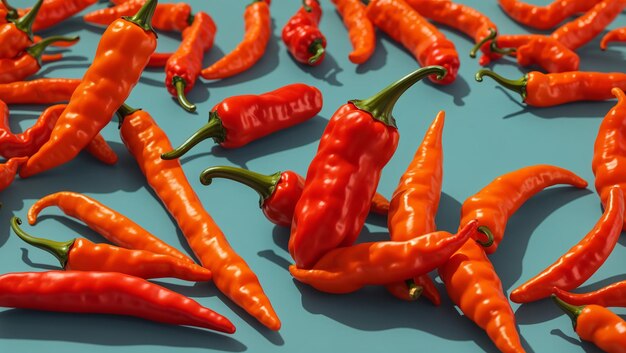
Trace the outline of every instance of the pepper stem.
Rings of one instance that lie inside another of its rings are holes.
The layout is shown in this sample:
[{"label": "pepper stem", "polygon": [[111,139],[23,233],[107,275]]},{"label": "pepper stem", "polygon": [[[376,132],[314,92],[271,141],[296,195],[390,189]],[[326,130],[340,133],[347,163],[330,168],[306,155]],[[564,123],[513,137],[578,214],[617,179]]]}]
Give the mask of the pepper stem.
[{"label": "pepper stem", "polygon": [[307,0],[302,0],[302,6],[305,11],[310,13],[312,10],[312,8],[308,5],[306,4]]},{"label": "pepper stem", "polygon": [[477,228],[477,232],[481,233],[487,236],[487,241],[484,242],[479,240],[476,240],[477,243],[482,246],[486,248],[491,246],[494,242],[494,238],[493,234],[490,229],[486,226],[480,226]]},{"label": "pepper stem", "polygon": [[18,226],[22,224],[21,219],[15,216],[11,218],[10,223],[13,230],[22,240],[29,244],[39,248],[48,252],[55,256],[59,261],[62,267],[65,268],[70,250],[76,239],[64,242],[59,242],[47,239],[40,238],[32,236],[27,233]]},{"label": "pepper stem", "polygon": [[517,50],[517,48],[501,48],[498,46],[496,41],[495,40],[491,42],[490,46],[490,50],[495,53],[503,55],[515,55]]},{"label": "pepper stem", "polygon": [[410,298],[414,300],[416,300],[420,297],[423,292],[424,288],[422,286],[418,286],[414,281],[413,279],[407,279],[409,280],[405,280],[405,282],[408,288]]},{"label": "pepper stem", "polygon": [[[38,0],[28,13],[27,13],[22,17],[18,19],[13,21],[15,27],[22,31],[22,32],[26,33],[31,40],[33,39],[32,27],[38,13],[43,3],[43,0]],[[10,12],[11,10],[16,11],[12,7],[10,10],[7,6]]]},{"label": "pepper stem", "polygon": [[118,116],[119,120],[118,128],[121,128],[123,122],[125,117],[132,114],[137,111],[142,109],[140,109],[134,108],[124,103],[120,106],[116,112]]},{"label": "pepper stem", "polygon": [[124,19],[137,25],[145,30],[154,32],[154,29],[152,27],[152,18],[158,3],[158,0],[147,0],[134,16],[131,17],[127,16],[123,17]]},{"label": "pepper stem", "polygon": [[52,44],[59,42],[74,42],[79,40],[81,38],[78,36],[69,37],[63,36],[53,36],[46,38],[37,43],[32,45],[25,50],[26,52],[37,60],[40,61],[42,55],[46,48]]},{"label": "pepper stem", "polygon": [[470,54],[469,54],[471,58],[475,58],[478,51],[484,44],[491,40],[492,40],[492,46],[495,41],[495,39],[497,36],[497,31],[493,28],[489,28],[490,34],[481,40],[477,43],[475,45],[470,51]]},{"label": "pepper stem", "polygon": [[481,69],[476,73],[475,77],[476,81],[481,82],[483,81],[483,76],[487,76],[490,77],[503,86],[511,90],[520,94],[523,100],[526,100],[527,93],[526,91],[526,87],[528,79],[527,75],[524,75],[521,79],[515,80],[507,79],[501,76],[490,70],[486,69]]},{"label": "pepper stem", "polygon": [[441,66],[428,66],[419,69],[398,80],[371,97],[363,100],[351,100],[350,102],[355,105],[358,109],[368,112],[376,119],[389,126],[396,127],[395,120],[392,115],[392,111],[397,101],[404,92],[414,84],[425,77],[436,74],[439,81],[447,74],[447,70]]},{"label": "pepper stem", "polygon": [[196,107],[193,103],[189,102],[185,95],[184,91],[186,86],[186,82],[182,77],[178,76],[174,76],[172,80],[177,94],[177,99],[179,103],[186,111],[191,112],[196,112]]},{"label": "pepper stem", "polygon": [[321,39],[317,39],[310,45],[309,50],[310,53],[314,55],[308,59],[308,63],[312,65],[316,63],[317,61],[321,59],[325,52],[325,47],[324,49],[322,41]]},{"label": "pepper stem", "polygon": [[18,17],[18,12],[16,8],[15,8],[9,4],[8,4],[7,0],[1,0],[1,2],[7,10],[7,12],[6,19],[9,21],[13,21],[17,19]]},{"label": "pepper stem", "polygon": [[162,154],[161,159],[168,160],[179,158],[200,142],[211,137],[216,143],[220,143],[224,141],[226,137],[226,131],[223,126],[220,118],[218,117],[217,112],[209,112],[209,122],[206,124],[190,137],[181,145],[177,148],[169,152]]},{"label": "pepper stem", "polygon": [[567,303],[559,298],[554,294],[550,295],[555,302],[572,320],[572,323],[575,331],[576,328],[577,320],[578,317],[581,313],[584,308],[584,306],[575,306],[568,303]]},{"label": "pepper stem", "polygon": [[265,175],[241,168],[225,166],[215,166],[205,169],[200,175],[200,182],[204,185],[210,185],[213,178],[224,178],[236,181],[250,187],[258,193],[260,197],[260,206],[262,206],[265,200],[272,196],[281,177],[281,171],[270,175]]}]

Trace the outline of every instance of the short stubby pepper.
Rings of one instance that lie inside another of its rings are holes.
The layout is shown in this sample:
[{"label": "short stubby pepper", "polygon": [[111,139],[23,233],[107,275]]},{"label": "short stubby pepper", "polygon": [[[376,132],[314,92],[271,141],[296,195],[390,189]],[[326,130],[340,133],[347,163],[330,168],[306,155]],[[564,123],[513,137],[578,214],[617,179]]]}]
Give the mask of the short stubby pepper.
[{"label": "short stubby pepper", "polygon": [[322,15],[322,10],[318,0],[303,0],[303,5],[294,16],[292,16],[283,28],[282,35],[282,39],[289,51],[296,61],[313,66],[319,65],[323,60],[325,55],[326,39],[319,29],[318,25]]}]

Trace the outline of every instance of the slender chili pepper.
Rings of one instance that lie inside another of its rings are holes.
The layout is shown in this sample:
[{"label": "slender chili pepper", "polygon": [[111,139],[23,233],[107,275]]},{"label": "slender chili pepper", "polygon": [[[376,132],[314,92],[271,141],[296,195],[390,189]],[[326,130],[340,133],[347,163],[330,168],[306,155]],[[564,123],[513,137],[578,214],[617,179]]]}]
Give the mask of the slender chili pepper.
[{"label": "slender chili pepper", "polygon": [[565,290],[575,289],[593,275],[611,253],[616,244],[622,229],[624,214],[624,203],[623,194],[620,188],[615,185],[610,191],[604,214],[594,227],[582,240],[569,250],[554,263],[540,273],[511,292],[510,296],[511,300],[517,303],[525,303],[535,301],[550,296],[555,286]]},{"label": "slender chili pepper", "polygon": [[44,50],[52,43],[58,41],[75,41],[79,40],[79,36],[73,37],[52,36],[25,49],[22,54],[18,57],[10,59],[0,59],[0,83],[8,83],[17,81],[21,81],[38,72],[41,67],[41,58]]},{"label": "slender chili pepper", "polygon": [[321,257],[311,269],[301,269],[294,265],[289,266],[290,274],[299,281],[308,284],[321,291],[329,293],[341,294],[355,291],[366,285],[384,285],[425,274],[433,270],[442,264],[469,239],[470,235],[476,230],[476,222],[470,222],[456,234],[440,231],[419,236],[403,241],[371,242],[333,249]]},{"label": "slender chili pepper", "polygon": [[77,238],[64,242],[60,242],[31,236],[18,226],[22,223],[20,218],[13,217],[10,223],[14,232],[25,242],[48,252],[55,256],[64,270],[82,271],[118,272],[146,279],[170,277],[191,281],[209,281],[212,276],[209,270],[176,258],[143,250],[131,250],[106,244],[95,244],[85,238]]},{"label": "slender chili pepper", "polygon": [[318,0],[303,0],[303,5],[289,20],[282,30],[282,38],[289,51],[296,61],[313,66],[320,65],[325,56],[326,39],[318,27],[322,14],[322,10]]},{"label": "slender chili pepper", "polygon": [[71,96],[80,83],[81,79],[51,78],[42,78],[29,81],[21,81],[4,84],[0,84],[0,100],[8,104],[50,104],[69,100]]},{"label": "slender chili pepper", "polygon": [[480,224],[479,232],[489,233],[493,234],[494,243],[484,249],[487,254],[494,253],[503,238],[508,220],[527,200],[545,188],[559,184],[568,184],[580,188],[587,187],[587,182],[569,170],[549,165],[536,165],[522,168],[498,177],[478,192],[464,201],[461,212],[461,225],[476,219]]},{"label": "slender chili pepper", "polygon": [[108,144],[101,134],[97,134],[85,147],[84,150],[91,154],[103,163],[108,165],[112,165],[116,164],[118,160],[118,156]]},{"label": "slender chili pepper", "polygon": [[0,306],[7,307],[59,312],[109,314],[132,316],[168,324],[194,326],[234,334],[235,328],[229,320],[189,298],[140,278],[120,273],[110,272],[56,271],[48,271],[39,273],[8,273],[0,276]]},{"label": "slender chili pepper", "polygon": [[240,73],[249,69],[260,60],[265,52],[271,33],[271,22],[269,6],[270,0],[254,0],[246,8],[244,13],[245,31],[243,40],[239,43],[235,49],[210,66],[201,71],[201,76],[206,79],[213,80],[226,78]]},{"label": "slender chili pepper", "polygon": [[557,287],[553,288],[553,292],[557,297],[570,304],[577,305],[588,305],[592,304],[607,307],[626,307],[626,281],[618,282],[588,293],[572,293],[564,290]]},{"label": "slender chili pepper", "polygon": [[514,314],[509,302],[504,293],[501,282],[493,266],[480,245],[471,238],[437,270],[445,286],[450,299],[459,307],[466,317],[475,322],[479,327],[483,329],[501,352],[510,353],[521,353],[525,351],[522,347],[516,326]]},{"label": "slender chili pepper", "polygon": [[193,18],[193,24],[184,30],[182,36],[182,41],[176,52],[168,60],[165,67],[166,75],[165,84],[170,94],[177,98],[180,105],[187,111],[192,112],[196,111],[196,106],[187,100],[186,95],[193,88],[202,68],[202,62],[205,52],[209,50],[213,45],[215,35],[217,28],[212,18],[206,12],[198,12]]},{"label": "slender chili pepper", "polygon": [[401,43],[408,51],[412,53],[421,66],[439,65],[445,67],[448,73],[445,78],[441,80],[431,77],[431,81],[440,84],[450,84],[455,80],[460,63],[454,44],[442,33],[403,0],[371,0],[367,7],[368,18],[380,29],[396,41]]},{"label": "slender chili pepper", "polygon": [[538,6],[533,4],[529,4],[518,0],[498,0],[500,6],[505,13],[517,22],[531,28],[546,30],[553,28],[566,19],[580,12],[586,12],[593,8],[600,0],[558,0],[551,3],[546,6]]},{"label": "slender chili pepper", "polygon": [[374,26],[367,16],[365,5],[359,0],[332,0],[338,12],[342,18],[345,26],[348,30],[349,38],[353,47],[353,51],[348,56],[349,60],[356,64],[362,64],[366,62],[375,51],[376,43],[376,36]]},{"label": "slender chili pepper", "polygon": [[[203,185],[207,185],[211,184],[213,178],[225,178],[239,182],[253,189],[259,194],[260,198],[259,204],[264,214],[268,220],[275,224],[286,227],[290,227],[292,220],[295,206],[301,195],[304,187],[304,178],[293,171],[277,172],[271,175],[264,175],[252,171],[234,167],[224,166],[214,166],[205,169],[200,175],[200,180]],[[377,193],[372,200],[370,211],[379,214],[386,215],[389,207],[389,202],[381,195]]]},{"label": "slender chili pepper", "polygon": [[84,75],[82,81],[72,96],[68,105],[55,126],[49,141],[44,144],[38,152],[32,156],[24,167],[20,169],[20,177],[26,178],[63,164],[73,159],[110,120],[114,113],[122,104],[136,84],[156,47],[156,35],[150,26],[150,20],[156,6],[157,0],[148,0],[135,16],[122,18],[110,25],[101,37],[93,62]]},{"label": "slender chili pepper", "polygon": [[316,154],[309,166],[302,195],[295,207],[289,243],[289,251],[299,269],[310,269],[324,254],[339,246],[348,246],[353,244],[362,228],[379,181],[382,169],[391,158],[397,147],[399,136],[392,113],[393,107],[402,94],[415,83],[428,75],[437,74],[441,79],[446,75],[446,69],[440,66],[431,66],[416,70],[367,99],[350,101],[339,108],[330,120],[323,134]]},{"label": "slender chili pepper", "polygon": [[4,163],[0,163],[0,191],[6,189],[14,180],[17,173],[18,168],[22,165],[27,161],[28,157],[18,157],[14,158],[11,158]]},{"label": "slender chili pepper", "polygon": [[177,223],[191,248],[204,267],[209,269],[213,274],[213,281],[219,290],[270,329],[278,330],[281,324],[262,288],[256,276],[241,257],[230,246],[226,238],[213,219],[204,209],[201,202],[187,180],[179,161],[167,161],[160,158],[161,154],[172,148],[167,136],[147,112],[135,111],[125,105],[117,112],[124,118],[121,127],[122,140],[139,165],[149,184]]},{"label": "slender chili pepper", "polygon": [[[174,4],[158,4],[154,12],[152,19],[152,25],[155,29],[168,32],[173,31],[181,32],[192,24],[191,20],[195,17],[191,13],[192,9],[187,3],[176,3]],[[132,16],[145,4],[146,0],[131,0],[116,6],[97,10],[89,13],[83,16],[84,21],[89,23],[103,25],[107,26],[123,16]]]},{"label": "slender chili pepper", "polygon": [[604,351],[610,353],[622,353],[626,352],[626,322],[622,318],[605,308],[597,305],[579,306],[575,306],[567,303],[559,298],[553,297],[558,306],[570,316],[575,330],[582,340],[592,342]]},{"label": "slender chili pepper", "polygon": [[[43,30],[51,27],[71,17],[86,8],[96,3],[99,0],[45,0],[41,7],[41,9],[32,27],[35,32]],[[18,11],[21,17],[22,15],[31,9],[21,9]]]},{"label": "slender chili pepper", "polygon": [[143,250],[176,258],[189,263],[195,263],[190,258],[153,235],[125,216],[89,197],[78,193],[65,191],[48,195],[40,199],[32,205],[28,212],[28,218],[29,224],[34,225],[40,212],[47,207],[56,206],[67,215],[78,219],[85,223],[88,227],[95,231],[106,239],[119,246],[129,249]]},{"label": "slender chili pepper", "polygon": [[150,58],[148,63],[146,67],[154,68],[155,67],[165,67],[169,58],[174,54],[172,53],[153,53]]},{"label": "slender chili pepper", "polygon": [[0,26],[0,59],[13,59],[33,43],[33,35],[32,30],[33,24],[42,5],[43,0],[38,0],[32,9],[26,14],[19,19],[10,22]]},{"label": "slender chili pepper", "polygon": [[[443,172],[442,164],[443,159],[442,136],[445,118],[445,112],[441,111],[434,120],[425,135],[423,140],[406,170],[403,174],[392,196],[388,218],[388,228],[392,241],[406,241],[436,231],[435,218],[440,200]],[[403,300],[416,300],[426,289],[429,299],[438,306],[441,300],[440,296],[431,278],[426,274],[418,278],[404,279],[386,286],[389,292]],[[416,284],[424,282],[428,284],[423,287]]]},{"label": "slender chili pepper", "polygon": [[504,78],[489,70],[482,69],[477,72],[475,79],[481,83],[484,75],[490,77],[505,87],[520,94],[524,102],[529,105],[539,107],[554,106],[570,102],[607,100],[612,98],[611,88],[618,87],[626,91],[626,74],[617,72],[613,73],[585,72],[580,71],[550,74],[546,74],[536,71],[531,71],[518,80],[512,80]]},{"label": "slender chili pepper", "polygon": [[209,114],[208,122],[176,149],[165,153],[161,158],[166,159],[179,158],[201,141],[211,138],[223,148],[238,148],[267,135],[303,122],[314,117],[320,112],[323,102],[322,93],[315,87],[299,83],[285,86],[270,92],[259,95],[245,95],[230,97],[217,104]]},{"label": "slender chili pepper", "polygon": [[623,28],[617,28],[610,31],[606,34],[605,34],[601,40],[600,47],[602,50],[606,50],[609,42],[626,42],[626,27],[621,27]]}]

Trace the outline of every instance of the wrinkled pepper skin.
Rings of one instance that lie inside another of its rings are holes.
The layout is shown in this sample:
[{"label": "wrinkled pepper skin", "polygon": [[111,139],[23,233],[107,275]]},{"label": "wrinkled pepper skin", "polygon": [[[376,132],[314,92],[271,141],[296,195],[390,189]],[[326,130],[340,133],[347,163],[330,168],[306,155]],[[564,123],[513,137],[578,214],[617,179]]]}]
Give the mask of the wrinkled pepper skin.
[{"label": "wrinkled pepper skin", "polygon": [[322,10],[318,0],[304,0],[303,5],[294,16],[292,16],[282,30],[282,39],[288,50],[296,61],[307,65],[316,66],[320,64],[323,60],[325,55],[326,39],[318,27],[322,14]]},{"label": "wrinkled pepper skin", "polygon": [[433,270],[449,259],[451,255],[468,240],[471,233],[476,232],[476,222],[470,222],[456,234],[451,234],[443,231],[426,234],[404,241],[372,242],[337,248],[328,252],[310,269],[301,269],[292,264],[289,269],[293,277],[299,281],[308,284],[321,291],[329,293],[340,294],[353,292],[367,285],[383,285],[422,275]]},{"label": "wrinkled pepper skin", "polygon": [[348,57],[351,62],[357,64],[363,64],[371,57],[375,50],[376,46],[376,35],[374,26],[367,16],[366,7],[360,0],[331,0],[342,18],[344,24],[348,31],[349,37],[353,48]]},{"label": "wrinkled pepper skin", "polygon": [[523,2],[519,0],[498,0],[499,5],[506,14],[517,22],[531,28],[542,30],[549,30],[571,16],[583,12],[587,12],[602,0],[557,0],[546,6],[539,6]]},{"label": "wrinkled pepper skin", "polygon": [[14,180],[17,174],[18,168],[22,165],[27,161],[28,157],[15,157],[10,159],[4,163],[0,163],[0,191],[6,189]]},{"label": "wrinkled pepper skin", "polygon": [[593,275],[605,261],[616,245],[622,230],[624,214],[624,198],[621,189],[616,186],[611,189],[604,214],[589,233],[579,242],[547,268],[511,292],[510,296],[511,300],[517,303],[526,303],[549,297],[552,293],[554,286],[568,291],[577,288]]},{"label": "wrinkled pepper skin", "polygon": [[626,307],[626,281],[618,282],[588,293],[572,293],[557,287],[554,288],[554,294],[560,299],[572,305],[597,305],[605,307]]},{"label": "wrinkled pepper skin", "polygon": [[[182,2],[180,3],[161,3],[157,5],[152,20],[152,26],[158,30],[168,32],[181,32],[185,29],[190,26],[189,20],[192,10],[189,4]],[[123,16],[131,16],[137,12],[145,2],[145,0],[132,0],[116,6],[97,10],[89,13],[83,16],[84,22],[95,24],[108,26],[116,20]]]},{"label": "wrinkled pepper skin", "polygon": [[608,46],[608,43],[613,42],[626,42],[626,27],[621,27],[623,28],[617,28],[612,30],[605,34],[601,40],[600,47],[602,50],[606,50]]},{"label": "wrinkled pepper skin", "polygon": [[143,279],[119,273],[105,272],[58,271],[49,271],[36,273],[12,273],[0,275],[0,306],[6,307],[59,312],[126,315],[168,324],[201,327],[227,333],[235,333],[235,328],[229,320],[189,298]]},{"label": "wrinkled pepper skin", "polygon": [[28,223],[34,225],[40,212],[47,207],[56,206],[67,215],[83,222],[90,228],[111,242],[123,248],[148,251],[157,254],[165,255],[176,258],[188,263],[195,263],[189,257],[156,237],[134,222],[123,215],[107,207],[94,199],[82,194],[67,191],[63,191],[45,196],[34,203],[28,211]]},{"label": "wrinkled pepper skin", "polygon": [[[33,25],[33,31],[37,32],[51,27],[71,17],[86,8],[98,2],[98,0],[45,0],[41,7]],[[19,9],[20,16],[22,16],[31,9]]]},{"label": "wrinkled pepper skin", "polygon": [[7,104],[50,104],[69,101],[71,96],[80,83],[81,79],[49,78],[42,78],[29,81],[21,81],[3,84],[0,84],[0,100]]},{"label": "wrinkled pepper skin", "polygon": [[196,194],[189,183],[178,160],[167,161],[160,158],[161,154],[172,149],[171,145],[166,135],[147,112],[136,111],[125,116],[120,131],[123,142],[136,160],[151,187],[177,223],[192,250],[203,266],[213,272],[213,281],[219,290],[270,329],[277,330],[281,327],[280,321],[264,292],[256,276],[241,257],[231,248],[225,236],[212,218],[205,210]]},{"label": "wrinkled pepper skin", "polygon": [[537,165],[522,168],[498,177],[474,195],[464,201],[461,211],[461,225],[478,219],[479,226],[486,226],[493,235],[494,241],[492,245],[485,247],[484,251],[488,254],[494,253],[504,236],[507,223],[509,219],[526,201],[539,192],[548,187],[559,184],[568,184],[580,188],[587,187],[587,182],[573,173],[565,169],[549,165]]}]

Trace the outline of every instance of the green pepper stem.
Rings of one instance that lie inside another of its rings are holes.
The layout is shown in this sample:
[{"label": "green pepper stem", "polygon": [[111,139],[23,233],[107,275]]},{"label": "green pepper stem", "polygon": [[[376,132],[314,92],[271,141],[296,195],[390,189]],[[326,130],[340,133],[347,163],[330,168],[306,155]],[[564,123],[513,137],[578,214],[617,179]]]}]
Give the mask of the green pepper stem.
[{"label": "green pepper stem", "polygon": [[323,40],[319,39],[313,42],[309,48],[309,52],[314,55],[308,59],[308,63],[312,65],[316,63],[317,61],[321,59],[325,52],[325,47],[324,49],[322,41]]},{"label": "green pepper stem", "polygon": [[486,69],[481,69],[476,73],[475,77],[476,81],[481,82],[483,81],[483,76],[487,76],[490,77],[503,86],[511,90],[520,94],[523,100],[526,100],[527,93],[526,91],[526,87],[528,79],[527,75],[524,75],[521,79],[515,80],[507,79],[501,76],[490,70]]},{"label": "green pepper stem", "polygon": [[495,53],[503,55],[515,55],[517,51],[517,48],[501,48],[498,46],[496,41],[495,40],[491,42],[490,46],[490,50]]},{"label": "green pepper stem", "polygon": [[147,0],[134,16],[130,17],[123,17],[124,19],[137,25],[145,30],[154,32],[154,29],[152,27],[152,18],[158,3],[158,0]]},{"label": "green pepper stem", "polygon": [[[22,17],[18,19],[13,21],[14,25],[20,30],[28,35],[31,40],[33,39],[32,27],[38,13],[43,3],[43,0],[38,0],[28,13],[27,13]],[[15,9],[12,10],[15,11]]]},{"label": "green pepper stem", "polygon": [[40,238],[32,236],[27,233],[18,226],[22,224],[21,219],[15,216],[11,218],[10,223],[13,230],[22,240],[29,244],[46,251],[55,256],[59,261],[62,267],[65,268],[71,248],[75,241],[75,239],[64,242],[59,242],[47,239]]},{"label": "green pepper stem", "polygon": [[559,298],[554,294],[550,295],[555,302],[572,320],[572,325],[573,323],[574,330],[576,329],[577,319],[579,315],[580,315],[584,308],[584,306],[575,306],[568,303],[567,303]]},{"label": "green pepper stem", "polygon": [[490,34],[481,40],[477,43],[475,45],[470,51],[470,54],[469,54],[471,58],[475,58],[478,51],[484,44],[491,40],[492,40],[492,45],[495,41],[496,36],[497,38],[497,31],[493,28],[489,28]]},{"label": "green pepper stem", "polygon": [[179,158],[200,142],[209,138],[213,138],[216,143],[220,143],[224,141],[226,137],[226,131],[223,126],[221,120],[217,114],[217,112],[209,112],[209,121],[201,128],[190,137],[181,145],[177,148],[169,152],[162,154],[161,159],[168,160]]},{"label": "green pepper stem", "polygon": [[405,280],[405,282],[408,288],[410,298],[414,300],[416,300],[420,297],[423,292],[424,288],[422,286],[418,286],[414,281],[413,279],[407,279],[409,280]]},{"label": "green pepper stem", "polygon": [[281,171],[270,175],[265,175],[241,168],[226,166],[214,166],[206,169],[200,174],[200,182],[204,185],[210,185],[213,178],[224,178],[236,181],[250,187],[258,193],[260,197],[260,205],[262,206],[266,199],[272,196],[281,177]]},{"label": "green pepper stem", "polygon": [[371,97],[363,100],[350,100],[358,109],[368,112],[376,119],[389,126],[396,127],[395,119],[393,118],[392,113],[395,104],[402,94],[415,83],[424,78],[431,75],[436,74],[439,81],[447,74],[447,70],[441,66],[428,66],[419,69],[398,80]]},{"label": "green pepper stem", "polygon": [[305,11],[310,13],[312,10],[312,8],[306,4],[306,1],[308,0],[302,0],[302,6]]},{"label": "green pepper stem", "polygon": [[184,91],[186,86],[186,82],[182,77],[178,76],[174,76],[172,80],[177,94],[177,99],[179,103],[186,111],[191,112],[196,112],[196,106],[187,99]]},{"label": "green pepper stem", "polygon": [[17,19],[19,17],[17,9],[12,6],[9,4],[8,4],[7,0],[1,0],[2,3],[7,10],[7,12],[6,19],[9,21],[13,21]]},{"label": "green pepper stem", "polygon": [[490,229],[486,226],[480,226],[477,228],[477,232],[481,233],[487,236],[487,241],[484,242],[479,240],[476,240],[477,243],[482,246],[486,248],[486,247],[490,247],[494,242],[494,238],[493,234]]},{"label": "green pepper stem", "polygon": [[48,46],[57,42],[75,42],[81,38],[78,36],[69,37],[63,36],[53,36],[46,38],[37,43],[32,45],[25,50],[26,52],[40,62],[41,57]]}]

